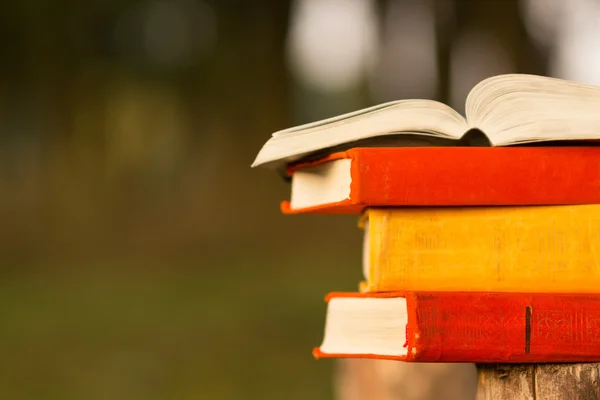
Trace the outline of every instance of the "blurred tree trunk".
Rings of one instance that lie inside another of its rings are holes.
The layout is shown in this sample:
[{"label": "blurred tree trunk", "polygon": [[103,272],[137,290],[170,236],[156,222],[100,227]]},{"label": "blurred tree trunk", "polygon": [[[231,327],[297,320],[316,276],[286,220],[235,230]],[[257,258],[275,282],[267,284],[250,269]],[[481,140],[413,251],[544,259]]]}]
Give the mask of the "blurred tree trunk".
[{"label": "blurred tree trunk", "polygon": [[[217,16],[219,36],[215,54],[201,74],[196,73],[194,88],[189,91],[194,100],[194,118],[192,130],[197,133],[194,160],[190,170],[203,171],[204,179],[210,179],[212,189],[208,192],[204,183],[198,185],[198,176],[188,176],[193,182],[195,194],[188,194],[188,199],[195,204],[198,211],[197,226],[210,226],[228,228],[222,224],[218,213],[205,213],[206,207],[218,203],[223,210],[238,210],[240,199],[235,196],[222,196],[234,187],[241,193],[245,193],[245,202],[255,204],[255,213],[235,216],[245,222],[237,224],[239,232],[257,226],[261,214],[268,214],[273,205],[260,200],[270,195],[256,190],[256,174],[248,167],[264,142],[266,135],[290,125],[291,115],[290,81],[286,64],[286,45],[291,1],[284,0],[262,0],[253,2],[213,1],[213,7]],[[264,189],[275,195],[276,186],[268,185]]]},{"label": "blurred tree trunk", "polygon": [[514,72],[546,75],[548,70],[548,55],[535,45],[528,34],[520,14],[519,0],[488,0],[484,1],[476,0],[434,0],[437,20],[437,34],[439,69],[440,78],[439,99],[444,102],[449,103],[450,75],[452,48],[458,38],[465,34],[485,32],[494,37],[508,56],[510,64],[514,66]]},{"label": "blurred tree trunk", "polygon": [[[205,89],[201,99],[203,105],[217,112],[212,119],[225,120],[230,126],[228,130],[244,150],[244,144],[264,141],[264,134],[287,126],[290,120],[290,111],[289,78],[285,62],[285,47],[287,36],[290,8],[290,1],[264,0],[256,2],[243,3],[235,2],[215,2],[214,6],[218,17],[220,46],[205,76],[196,82]],[[227,82],[227,85],[216,87],[215,82]]]},{"label": "blurred tree trunk", "polygon": [[477,379],[476,370],[474,364],[408,363],[393,361],[365,359],[338,359],[334,386],[336,399],[341,400],[464,400],[474,399],[477,387]]}]

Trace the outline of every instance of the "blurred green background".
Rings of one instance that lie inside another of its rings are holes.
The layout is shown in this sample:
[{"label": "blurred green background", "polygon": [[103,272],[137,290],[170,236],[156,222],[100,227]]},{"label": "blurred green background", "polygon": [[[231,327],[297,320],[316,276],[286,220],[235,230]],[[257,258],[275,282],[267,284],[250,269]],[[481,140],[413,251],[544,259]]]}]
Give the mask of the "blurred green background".
[{"label": "blurred green background", "polygon": [[600,83],[598,29],[599,1],[507,0],[271,0],[139,0],[73,1],[5,0],[0,5],[0,322],[0,399],[332,399],[331,374],[335,364],[330,360],[313,361],[310,350],[321,341],[327,291],[356,289],[361,276],[361,236],[355,216],[281,216],[278,207],[290,188],[271,171],[248,167],[272,131],[386,101],[410,97],[441,99],[461,111],[468,90],[482,78],[499,73],[524,72],[557,76],[592,83]]}]

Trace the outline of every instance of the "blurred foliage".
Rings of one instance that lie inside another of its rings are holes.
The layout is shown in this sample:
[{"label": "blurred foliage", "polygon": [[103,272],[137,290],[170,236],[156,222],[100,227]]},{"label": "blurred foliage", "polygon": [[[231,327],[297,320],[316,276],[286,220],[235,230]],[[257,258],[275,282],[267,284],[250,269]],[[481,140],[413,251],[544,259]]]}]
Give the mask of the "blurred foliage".
[{"label": "blurred foliage", "polygon": [[[323,313],[323,292],[353,284],[358,277],[347,274],[340,275],[330,268],[323,272],[306,270],[303,260],[289,262],[286,269],[276,260],[261,258],[261,264],[249,265],[241,258],[235,261],[246,266],[234,272],[217,264],[209,275],[196,270],[185,274],[119,274],[93,273],[83,278],[55,277],[48,273],[33,279],[13,278],[0,283],[0,311],[4,321],[0,339],[3,361],[0,365],[0,390],[3,398],[18,399],[258,399],[331,399],[330,381],[332,362],[327,360],[315,362],[309,352],[318,342],[322,328],[315,319]],[[265,269],[272,271],[268,277],[256,274]],[[327,265],[327,260],[316,260],[321,265]]]},{"label": "blurred foliage", "polygon": [[[5,2],[0,7],[1,64],[0,69],[0,187],[4,195],[0,200],[0,214],[4,223],[0,231],[0,254],[18,262],[54,259],[64,261],[76,256],[121,257],[133,252],[136,257],[169,254],[169,246],[191,240],[201,253],[204,241],[219,234],[228,238],[229,228],[223,231],[220,214],[234,212],[234,219],[243,218],[248,239],[260,213],[244,212],[257,207],[272,208],[276,201],[265,207],[265,193],[257,192],[248,167],[266,133],[288,124],[287,74],[282,62],[288,9],[287,2],[237,4],[233,3],[153,0],[86,3]],[[170,47],[195,34],[208,36],[208,43],[198,40],[176,54],[169,53]],[[175,35],[168,33],[183,24],[194,31]],[[279,195],[271,184],[266,187],[274,200]],[[150,235],[151,245],[137,243]]]}]

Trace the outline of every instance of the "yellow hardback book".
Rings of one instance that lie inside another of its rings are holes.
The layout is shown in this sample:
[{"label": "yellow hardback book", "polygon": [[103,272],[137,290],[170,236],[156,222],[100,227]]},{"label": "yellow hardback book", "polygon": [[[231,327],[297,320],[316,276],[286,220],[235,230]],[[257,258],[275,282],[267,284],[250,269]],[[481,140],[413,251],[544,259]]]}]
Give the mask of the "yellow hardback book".
[{"label": "yellow hardback book", "polygon": [[423,291],[479,291],[593,293],[600,292],[600,205],[576,205],[572,206],[487,207],[471,208],[375,208],[365,211],[360,224],[365,229],[363,268],[366,281],[361,283],[361,292],[418,290]]}]

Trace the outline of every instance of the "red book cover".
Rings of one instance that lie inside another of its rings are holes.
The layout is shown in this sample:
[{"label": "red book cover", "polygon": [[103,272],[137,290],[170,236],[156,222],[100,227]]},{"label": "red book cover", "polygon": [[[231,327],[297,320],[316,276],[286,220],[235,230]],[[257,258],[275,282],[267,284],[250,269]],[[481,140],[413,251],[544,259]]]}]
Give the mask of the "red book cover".
[{"label": "red book cover", "polygon": [[333,154],[321,160],[289,166],[288,174],[292,176],[297,171],[341,159],[350,159],[351,184],[348,197],[340,201],[293,209],[289,201],[284,201],[281,206],[283,212],[287,214],[305,213],[320,214],[359,214],[368,206],[478,206],[591,204],[600,203],[600,146],[562,147],[409,147],[387,148],[356,148],[343,152]]},{"label": "red book cover", "polygon": [[[571,362],[600,361],[600,295],[553,294],[416,292],[412,293],[333,293],[326,297],[331,306],[332,299],[347,298],[365,299],[374,298],[405,298],[408,318],[404,339],[405,355],[376,354],[328,353],[317,347],[313,353],[315,357],[341,357],[374,358],[421,362],[529,363],[548,362]],[[342,329],[347,329],[348,324],[342,325]]]}]

